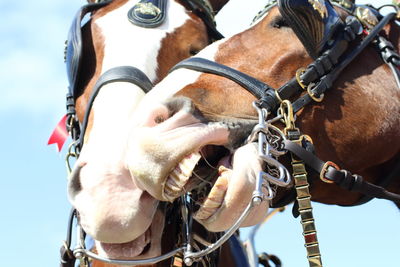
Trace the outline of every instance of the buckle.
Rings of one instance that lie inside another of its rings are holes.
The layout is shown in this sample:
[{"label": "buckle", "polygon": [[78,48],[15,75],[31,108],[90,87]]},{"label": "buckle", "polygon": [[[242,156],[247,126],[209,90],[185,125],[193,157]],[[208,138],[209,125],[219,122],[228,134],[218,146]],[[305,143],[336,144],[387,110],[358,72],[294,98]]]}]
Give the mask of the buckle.
[{"label": "buckle", "polygon": [[300,77],[305,71],[306,69],[303,67],[299,68],[296,72],[296,79],[298,83],[302,89],[306,89],[307,87],[302,81]]},{"label": "buckle", "polygon": [[338,165],[331,161],[326,161],[328,162],[325,162],[321,170],[320,174],[320,178],[323,182],[332,184],[334,181],[329,179],[325,177],[325,175],[328,169],[328,167],[332,167],[336,169],[336,170],[340,170],[340,167]]},{"label": "buckle", "polygon": [[321,94],[318,98],[313,91],[312,93],[312,91],[314,88],[316,84],[314,83],[310,83],[307,88],[307,92],[310,97],[316,102],[321,102],[324,98],[324,94]]}]

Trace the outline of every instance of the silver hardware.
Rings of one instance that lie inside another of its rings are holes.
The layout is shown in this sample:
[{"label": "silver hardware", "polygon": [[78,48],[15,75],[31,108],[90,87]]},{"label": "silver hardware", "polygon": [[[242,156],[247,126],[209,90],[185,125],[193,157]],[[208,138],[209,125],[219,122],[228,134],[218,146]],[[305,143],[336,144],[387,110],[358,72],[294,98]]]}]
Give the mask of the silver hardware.
[{"label": "silver hardware", "polygon": [[[269,185],[272,184],[283,187],[287,187],[291,182],[291,176],[289,172],[276,158],[287,153],[287,150],[281,149],[282,143],[286,138],[282,131],[270,123],[267,119],[269,112],[265,109],[259,106],[258,102],[253,102],[253,107],[257,110],[258,116],[258,123],[253,130],[247,141],[248,143],[258,141],[258,149],[259,157],[268,165],[269,169],[276,170],[273,172],[267,172],[261,171],[259,175],[265,182],[263,185],[268,191],[268,195],[267,199],[272,199],[275,194]],[[277,121],[279,118],[275,118],[270,121]]]}]

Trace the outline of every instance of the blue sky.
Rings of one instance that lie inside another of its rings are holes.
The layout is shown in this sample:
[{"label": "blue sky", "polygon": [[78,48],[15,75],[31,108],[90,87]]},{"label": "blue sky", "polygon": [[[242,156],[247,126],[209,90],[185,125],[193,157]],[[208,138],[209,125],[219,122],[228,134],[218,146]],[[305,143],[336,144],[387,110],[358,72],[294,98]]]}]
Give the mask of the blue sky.
[{"label": "blue sky", "polygon": [[[85,2],[76,0],[60,1],[41,0],[31,1],[20,1],[2,0],[0,4],[2,22],[0,26],[0,74],[1,80],[0,93],[0,142],[2,150],[0,156],[1,173],[0,178],[0,248],[1,266],[58,266],[58,251],[62,241],[65,237],[67,219],[70,207],[66,197],[66,174],[64,164],[65,149],[61,154],[56,153],[54,146],[46,146],[47,139],[54,127],[65,111],[64,104],[67,82],[63,60],[63,47],[70,23],[78,7]],[[384,200],[376,200],[361,207],[349,208],[315,204],[315,215],[323,259],[326,266],[350,266],[355,267],[400,266],[399,246],[400,234],[400,213],[394,205]],[[301,226],[298,220],[293,218],[289,207],[286,212],[277,215],[261,229],[256,239],[258,250],[276,254],[281,258],[286,267],[298,267],[307,266],[301,233]],[[238,15],[238,10],[243,11],[242,2],[238,0],[233,0],[230,7],[226,8],[219,19],[220,28],[226,33],[238,31],[248,22],[265,1],[255,0],[246,2],[253,3],[244,14]]]}]

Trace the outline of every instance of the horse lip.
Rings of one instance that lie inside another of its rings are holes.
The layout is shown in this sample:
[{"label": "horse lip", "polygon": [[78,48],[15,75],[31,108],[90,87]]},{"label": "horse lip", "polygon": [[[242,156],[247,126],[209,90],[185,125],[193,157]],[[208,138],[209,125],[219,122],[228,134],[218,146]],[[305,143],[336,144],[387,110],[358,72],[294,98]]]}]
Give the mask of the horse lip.
[{"label": "horse lip", "polygon": [[139,256],[144,252],[146,247],[151,243],[151,238],[147,236],[152,235],[150,230],[151,226],[150,226],[142,235],[131,241],[124,243],[112,243],[98,242],[98,249],[100,254],[104,254],[107,258],[116,259],[133,259]]},{"label": "horse lip", "polygon": [[[155,214],[152,222],[142,235],[131,241],[124,243],[106,243],[95,240],[97,253],[101,256],[111,259],[120,260],[139,260],[154,257],[161,256],[161,239],[164,231],[165,217],[164,211],[162,209],[158,209]],[[105,248],[104,249],[104,245],[109,246]],[[135,248],[134,246],[140,246]]]}]

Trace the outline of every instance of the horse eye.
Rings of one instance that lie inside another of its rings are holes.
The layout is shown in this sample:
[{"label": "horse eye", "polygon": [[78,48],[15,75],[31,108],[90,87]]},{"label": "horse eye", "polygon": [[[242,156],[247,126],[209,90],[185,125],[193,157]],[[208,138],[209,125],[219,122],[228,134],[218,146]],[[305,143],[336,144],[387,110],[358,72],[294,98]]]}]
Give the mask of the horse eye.
[{"label": "horse eye", "polygon": [[272,27],[277,28],[285,27],[289,27],[288,25],[282,16],[279,16],[275,18],[271,23]]}]

